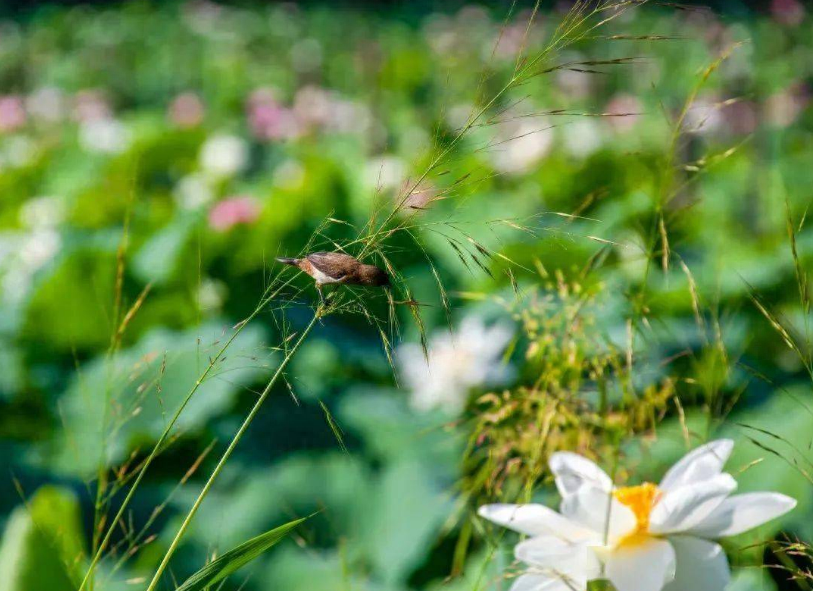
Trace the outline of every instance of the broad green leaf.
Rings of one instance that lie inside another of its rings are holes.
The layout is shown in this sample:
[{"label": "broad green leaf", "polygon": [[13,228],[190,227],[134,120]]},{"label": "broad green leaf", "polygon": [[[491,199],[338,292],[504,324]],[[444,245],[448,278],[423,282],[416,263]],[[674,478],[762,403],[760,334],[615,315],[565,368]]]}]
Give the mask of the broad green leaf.
[{"label": "broad green leaf", "polygon": [[370,498],[361,541],[371,564],[385,584],[405,583],[411,571],[419,566],[440,534],[440,528],[453,509],[450,495],[444,492],[442,486],[443,480],[425,466],[413,461],[400,461],[389,465],[382,472]]},{"label": "broad green leaf", "polygon": [[[340,532],[350,541],[357,539],[360,530],[366,527],[366,519],[373,481],[371,472],[361,458],[339,451],[319,455],[307,456],[300,454],[273,465],[273,469],[253,469],[247,472],[227,466],[223,478],[235,482],[232,488],[211,492],[212,502],[203,505],[196,521],[190,531],[190,538],[201,547],[207,547],[213,538],[219,540],[223,547],[231,547],[252,536],[259,524],[270,524],[287,520],[290,514],[308,514],[324,508],[332,531]],[[326,440],[335,445],[328,427],[324,425]],[[323,527],[325,519],[318,519],[313,528]],[[232,516],[227,520],[221,519],[224,514]],[[280,431],[279,436],[284,438],[287,434]]]},{"label": "broad green leaf", "polygon": [[308,518],[302,518],[290,522],[267,532],[248,541],[227,552],[198,571],[184,582],[176,591],[202,591],[226,578],[256,558],[286,537],[290,531]]},{"label": "broad green leaf", "polygon": [[[81,368],[59,400],[64,429],[58,433],[48,457],[54,470],[86,476],[93,472],[102,458],[109,465],[119,462],[136,446],[157,440],[169,419],[228,336],[227,330],[214,322],[183,333],[162,329],[149,332],[134,346],[121,352],[110,362],[98,357]],[[178,430],[198,429],[211,418],[228,409],[239,389],[258,379],[268,371],[270,356],[261,350],[263,337],[261,328],[250,326],[244,329],[199,388],[178,422]],[[100,457],[102,443],[104,456]]]},{"label": "broad green leaf", "polygon": [[771,577],[769,569],[760,566],[750,568],[737,569],[733,572],[732,579],[728,586],[726,587],[726,591],[776,591],[776,584]]},{"label": "broad green leaf", "polygon": [[82,567],[83,547],[78,501],[70,491],[56,487],[46,486],[39,489],[25,506],[21,506],[14,510],[7,523],[0,546],[0,579],[4,591],[74,591]]},{"label": "broad green leaf", "polygon": [[192,215],[179,216],[164,228],[153,235],[138,251],[133,260],[133,273],[144,282],[152,282],[159,285],[168,282],[179,267],[184,250],[196,222],[196,217]]},{"label": "broad green leaf", "polygon": [[[366,574],[353,567],[353,562],[343,546],[338,548],[324,549],[309,548],[303,549],[291,544],[275,553],[272,559],[262,572],[263,589],[293,591],[335,591],[339,590],[368,591],[407,591],[403,585],[385,585],[373,580]],[[474,591],[472,587],[463,591]]]}]

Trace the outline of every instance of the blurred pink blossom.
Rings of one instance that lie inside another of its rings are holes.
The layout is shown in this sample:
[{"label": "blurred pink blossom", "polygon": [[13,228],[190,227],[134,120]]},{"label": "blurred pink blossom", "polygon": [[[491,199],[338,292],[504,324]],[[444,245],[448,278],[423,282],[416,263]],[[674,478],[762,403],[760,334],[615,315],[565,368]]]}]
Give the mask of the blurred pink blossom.
[{"label": "blurred pink blossom", "polygon": [[298,90],[294,99],[293,109],[296,116],[305,126],[310,127],[323,126],[329,121],[331,114],[332,100],[329,92],[322,87],[312,86],[305,86]]},{"label": "blurred pink blossom", "polygon": [[740,101],[730,105],[722,111],[726,122],[725,128],[733,134],[738,135],[746,135],[754,132],[759,123],[758,116],[754,103],[749,101]]},{"label": "blurred pink blossom", "polygon": [[497,123],[495,136],[488,151],[489,156],[495,168],[502,173],[523,173],[533,168],[537,163],[548,155],[553,145],[554,132],[550,123],[545,117],[536,115],[530,106],[531,111],[510,110],[506,111],[502,119]]},{"label": "blurred pink blossom", "polygon": [[716,95],[712,95],[705,97],[700,97],[694,100],[687,111],[683,123],[684,130],[688,133],[694,133],[702,135],[712,135],[719,131],[722,126],[724,121],[723,108],[723,103]]},{"label": "blurred pink blossom", "polygon": [[169,107],[168,112],[169,119],[177,126],[181,128],[190,128],[195,127],[202,122],[204,115],[204,106],[198,95],[193,92],[184,92],[175,97]]},{"label": "blurred pink blossom", "polygon": [[[574,71],[575,70],[565,69],[555,73],[557,85],[564,95],[570,99],[577,99],[584,98],[590,95],[592,88],[592,75],[587,73]],[[579,55],[575,59],[584,59]]]},{"label": "blurred pink blossom", "polygon": [[484,57],[488,58],[493,53],[498,59],[509,60],[518,58],[521,52],[527,54],[531,49],[538,46],[542,40],[542,36],[538,21],[533,23],[534,25],[529,31],[528,26],[529,14],[515,22],[500,29],[491,41],[484,46]]},{"label": "blurred pink blossom", "polygon": [[210,227],[219,232],[224,232],[239,224],[249,224],[253,222],[258,218],[261,208],[260,204],[255,198],[248,196],[234,196],[219,202],[211,209],[208,219]]},{"label": "blurred pink blossom", "polygon": [[24,125],[26,121],[26,115],[22,99],[16,95],[5,95],[0,97],[0,132],[9,132],[18,129]]},{"label": "blurred pink blossom", "polygon": [[100,120],[104,120],[112,118],[112,110],[105,96],[99,90],[84,90],[77,93],[75,97],[74,108],[74,117],[77,121],[85,123]]},{"label": "blurred pink blossom", "polygon": [[604,109],[605,114],[610,115],[605,119],[614,131],[623,133],[631,130],[636,124],[643,109],[641,104],[638,98],[632,95],[620,93],[614,96],[606,105]]},{"label": "blurred pink blossom", "polygon": [[248,99],[247,108],[247,114],[249,126],[254,136],[262,140],[279,140],[297,137],[300,131],[300,125],[294,112],[290,109],[283,106],[276,100],[274,91],[269,88],[261,88],[254,91]]},{"label": "blurred pink blossom", "polygon": [[797,0],[773,0],[771,4],[771,12],[775,20],[782,24],[792,26],[797,26],[804,20],[805,14],[805,9],[802,3]]},{"label": "blurred pink blossom", "polygon": [[804,84],[798,83],[789,88],[780,92],[774,94],[767,99],[765,107],[768,121],[773,125],[779,127],[786,127],[794,123],[803,110],[807,107],[810,102],[810,95],[809,90]]},{"label": "blurred pink blossom", "polygon": [[368,106],[360,102],[345,99],[336,93],[313,85],[301,88],[294,97],[293,112],[302,129],[310,131],[319,130],[336,133],[364,133],[369,131],[373,128],[374,122],[372,114]]}]

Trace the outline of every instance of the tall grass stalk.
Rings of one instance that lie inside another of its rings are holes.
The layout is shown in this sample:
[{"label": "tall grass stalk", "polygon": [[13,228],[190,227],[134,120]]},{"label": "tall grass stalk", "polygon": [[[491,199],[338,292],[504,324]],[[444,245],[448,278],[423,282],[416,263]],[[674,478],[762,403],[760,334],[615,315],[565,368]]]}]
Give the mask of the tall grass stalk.
[{"label": "tall grass stalk", "polygon": [[[96,546],[91,562],[77,591],[82,591],[87,588],[91,588],[93,576],[95,569],[108,546],[116,528],[133,498],[147,471],[154,460],[161,451],[181,415],[200,387],[234,341],[245,327],[264,309],[267,304],[280,294],[283,289],[289,285],[295,275],[292,276],[274,289],[275,281],[270,284],[259,304],[246,319],[236,325],[235,330],[215,355],[210,360],[207,366],[190,390],[175,412],[146,459],[140,468],[134,481],[127,493],[101,541]],[[104,483],[100,480],[97,484],[98,488],[102,489]]]},{"label": "tall grass stalk", "polygon": [[324,315],[326,308],[320,305],[309,322],[284,357],[252,408],[237,431],[215,467],[183,521],[153,576],[147,591],[154,591],[178,546],[206,496],[228,460],[254,419],[279,378],[301,345],[308,336],[318,320]]},{"label": "tall grass stalk", "polygon": [[291,348],[287,353],[231,441],[221,457],[183,521],[165,554],[146,591],[154,591],[158,584],[181,540],[206,496],[228,460],[259,411],[269,394],[300,346],[306,339],[318,320],[322,317],[326,310],[324,306],[320,304],[307,326],[300,334]]}]

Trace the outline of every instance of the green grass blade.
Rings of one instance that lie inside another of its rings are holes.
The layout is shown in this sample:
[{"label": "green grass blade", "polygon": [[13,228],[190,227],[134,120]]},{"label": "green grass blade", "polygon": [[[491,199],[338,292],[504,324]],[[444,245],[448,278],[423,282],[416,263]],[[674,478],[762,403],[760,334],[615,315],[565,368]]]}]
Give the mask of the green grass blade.
[{"label": "green grass blade", "polygon": [[223,580],[256,558],[286,537],[290,531],[308,518],[302,518],[287,523],[249,540],[227,552],[199,570],[184,582],[176,591],[202,591]]}]

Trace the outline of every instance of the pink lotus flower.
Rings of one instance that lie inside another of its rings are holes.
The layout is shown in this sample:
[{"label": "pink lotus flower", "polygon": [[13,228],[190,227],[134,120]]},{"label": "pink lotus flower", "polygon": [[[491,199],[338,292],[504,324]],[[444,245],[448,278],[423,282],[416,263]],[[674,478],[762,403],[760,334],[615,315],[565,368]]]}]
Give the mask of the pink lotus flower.
[{"label": "pink lotus flower", "polygon": [[615,131],[623,133],[631,130],[636,124],[642,110],[642,106],[639,100],[634,95],[621,94],[617,94],[606,105],[604,111],[608,116],[606,120]]},{"label": "pink lotus flower", "polygon": [[26,115],[22,99],[16,95],[5,95],[0,98],[0,131],[5,132],[13,131],[23,126],[26,121]]},{"label": "pink lotus flower", "polygon": [[735,135],[746,135],[754,132],[759,124],[759,119],[756,107],[753,102],[747,101],[741,101],[732,104],[722,111],[726,122],[725,128],[731,133]]},{"label": "pink lotus flower", "polygon": [[224,232],[239,224],[249,224],[255,221],[258,217],[260,213],[261,207],[259,203],[255,198],[248,196],[234,196],[219,202],[211,209],[208,219],[210,227],[219,232]]},{"label": "pink lotus flower", "polygon": [[771,13],[776,21],[784,25],[793,26],[797,26],[804,20],[805,14],[805,9],[802,3],[797,0],[774,0],[771,4]]},{"label": "pink lotus flower", "polygon": [[177,95],[170,105],[168,111],[168,117],[175,125],[181,128],[190,128],[195,127],[202,122],[204,114],[204,106],[198,95],[190,91]]},{"label": "pink lotus flower", "polygon": [[798,117],[808,106],[810,102],[810,90],[802,83],[796,83],[787,89],[772,95],[768,98],[765,104],[768,122],[777,127],[787,127],[795,122]]},{"label": "pink lotus flower", "polygon": [[254,91],[248,99],[247,108],[247,114],[249,126],[254,136],[262,140],[277,140],[288,139],[298,136],[300,131],[300,125],[293,111],[283,106],[277,101],[273,90],[268,88],[262,88]]},{"label": "pink lotus flower", "polygon": [[100,91],[94,90],[85,90],[78,92],[75,98],[74,117],[78,122],[87,123],[92,121],[112,119],[112,110],[106,98]]}]

